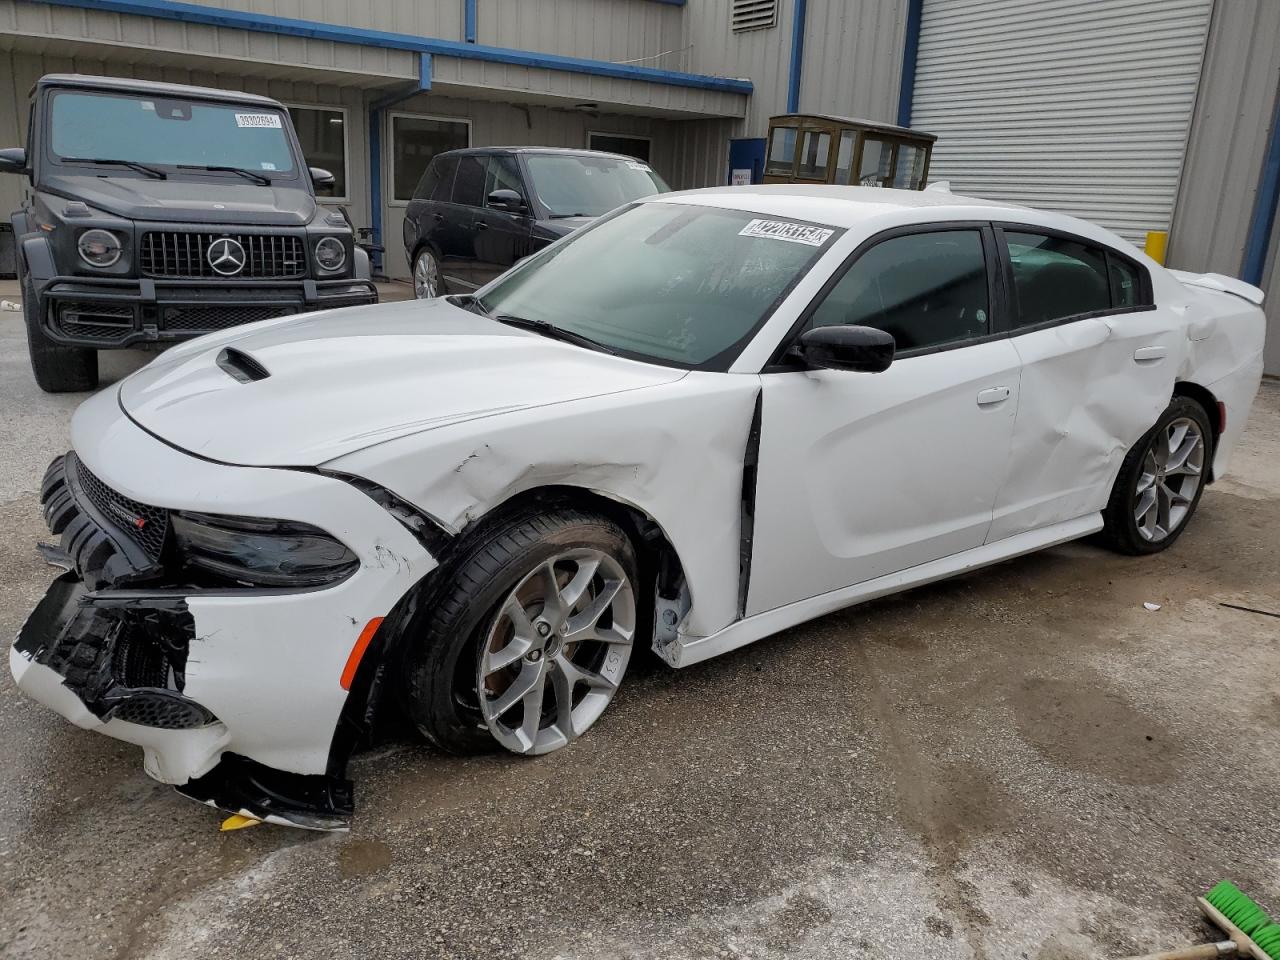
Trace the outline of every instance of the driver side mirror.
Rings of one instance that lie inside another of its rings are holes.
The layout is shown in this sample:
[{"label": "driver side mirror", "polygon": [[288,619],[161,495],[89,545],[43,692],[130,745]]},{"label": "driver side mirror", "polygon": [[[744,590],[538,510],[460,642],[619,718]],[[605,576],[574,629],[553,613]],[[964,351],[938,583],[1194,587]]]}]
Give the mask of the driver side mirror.
[{"label": "driver side mirror", "polygon": [[26,154],[24,148],[0,148],[0,173],[10,173],[21,174],[26,172]]},{"label": "driver side mirror", "polygon": [[809,369],[828,369],[872,373],[882,372],[892,364],[896,349],[895,337],[885,331],[870,327],[857,325],[830,325],[816,327],[805,332],[788,352],[788,356],[798,359]]},{"label": "driver side mirror", "polygon": [[317,188],[323,188],[332,187],[335,183],[335,175],[326,169],[315,167],[308,168],[313,185]]},{"label": "driver side mirror", "polygon": [[525,213],[528,208],[518,191],[504,188],[495,190],[488,194],[487,205],[492,208],[504,210],[513,213]]}]

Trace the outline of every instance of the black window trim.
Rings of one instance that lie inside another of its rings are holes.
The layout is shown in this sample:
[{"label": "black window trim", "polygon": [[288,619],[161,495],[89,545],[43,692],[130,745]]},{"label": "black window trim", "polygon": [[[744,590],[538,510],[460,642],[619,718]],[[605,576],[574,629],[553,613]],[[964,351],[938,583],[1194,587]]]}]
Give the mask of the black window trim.
[{"label": "black window trim", "polygon": [[993,230],[990,221],[956,220],[912,224],[889,228],[872,235],[857,246],[831,275],[802,311],[762,369],[761,373],[796,372],[803,369],[786,357],[788,351],[821,304],[857,261],[872,248],[886,241],[909,235],[967,230],[980,233],[987,275],[990,332],[986,335],[929,346],[900,351],[895,354],[895,362],[990,342],[1009,337],[1008,284],[997,249]]},{"label": "black window trim", "polygon": [[[999,249],[1006,291],[1009,323],[1009,336],[1014,337],[1084,320],[1151,311],[1156,309],[1150,271],[1141,263],[1102,242],[1063,230],[1023,222],[995,221],[991,223]],[[1106,267],[1108,298],[1114,299],[1114,286],[1112,280],[1112,260],[1123,261],[1135,270],[1140,282],[1139,303],[1131,306],[1112,306],[1104,310],[1087,311],[1020,327],[1014,326],[1013,321],[1019,312],[1011,258],[1005,236],[1006,232],[1031,233],[1076,243],[1099,250],[1103,254]]]}]

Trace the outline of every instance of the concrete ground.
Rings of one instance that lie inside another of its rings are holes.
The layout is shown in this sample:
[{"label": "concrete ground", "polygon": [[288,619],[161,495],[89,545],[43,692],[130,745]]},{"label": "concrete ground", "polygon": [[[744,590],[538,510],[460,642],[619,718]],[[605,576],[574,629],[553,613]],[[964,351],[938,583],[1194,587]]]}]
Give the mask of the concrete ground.
[{"label": "concrete ground", "polygon": [[[354,761],[359,811],[350,835],[320,835],[266,827],[220,835],[218,816],[144,777],[137,749],[76,729],[15,693],[5,670],[0,682],[0,956],[100,958],[313,957],[602,958],[1018,958],[1056,960],[1114,957],[1208,939],[1192,897],[1227,876],[1280,913],[1280,618],[1222,606],[1225,602],[1280,614],[1280,383],[1263,386],[1232,475],[1209,490],[1189,531],[1170,551],[1150,559],[1123,558],[1078,542],[826,618],[678,674],[652,664],[638,666],[600,726],[574,747],[541,759],[444,757],[412,741],[386,743]],[[31,546],[45,535],[34,491],[46,460],[67,446],[67,420],[79,397],[44,397],[31,383],[18,313],[0,313],[0,634],[11,636],[52,577]],[[103,364],[111,380],[136,365],[137,357],[117,354]]]}]

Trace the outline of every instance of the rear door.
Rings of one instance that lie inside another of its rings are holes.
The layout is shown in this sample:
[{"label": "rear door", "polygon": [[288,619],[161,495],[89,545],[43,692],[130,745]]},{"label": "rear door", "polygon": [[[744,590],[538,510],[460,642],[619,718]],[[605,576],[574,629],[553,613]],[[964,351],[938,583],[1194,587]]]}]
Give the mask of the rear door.
[{"label": "rear door", "polygon": [[1007,480],[999,496],[989,537],[991,541],[1094,513],[1104,508],[1125,453],[1154,423],[1169,402],[1185,343],[1181,319],[1169,308],[1154,305],[1149,274],[1144,266],[1115,251],[1083,238],[1038,227],[1002,223],[996,231],[1011,294],[1011,341],[1022,363],[1021,394]]},{"label": "rear door", "polygon": [[482,154],[463,154],[458,157],[457,170],[449,203],[444,210],[444,222],[442,234],[442,270],[453,290],[471,290],[477,287],[477,242],[482,229],[482,214],[486,169],[489,158]]},{"label": "rear door", "polygon": [[848,323],[872,326],[893,333],[900,352],[888,370],[875,374],[832,370],[763,372],[760,440],[750,578],[745,613],[750,615],[981,546],[990,527],[995,499],[1004,479],[1018,401],[1020,360],[1001,327],[997,256],[992,230],[983,224],[934,224],[872,238],[814,303],[793,338],[814,326]]},{"label": "rear door", "polygon": [[[482,286],[502,273],[530,252],[530,235],[533,221],[529,209],[529,194],[523,182],[514,156],[498,154],[489,157],[484,192],[484,207],[477,213],[473,282],[478,286]],[[488,200],[489,194],[498,189],[513,190],[520,194],[527,206],[524,214],[490,206]]]}]

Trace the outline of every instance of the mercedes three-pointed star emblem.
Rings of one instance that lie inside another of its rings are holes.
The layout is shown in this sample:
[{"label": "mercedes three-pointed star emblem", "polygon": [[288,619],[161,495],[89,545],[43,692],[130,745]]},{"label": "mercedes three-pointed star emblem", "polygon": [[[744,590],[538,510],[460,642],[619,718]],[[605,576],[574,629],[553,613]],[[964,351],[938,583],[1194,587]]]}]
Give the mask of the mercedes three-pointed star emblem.
[{"label": "mercedes three-pointed star emblem", "polygon": [[209,246],[206,256],[211,268],[217,273],[224,276],[232,276],[241,272],[246,262],[246,255],[243,246],[237,241],[231,238],[224,237],[216,240]]}]

